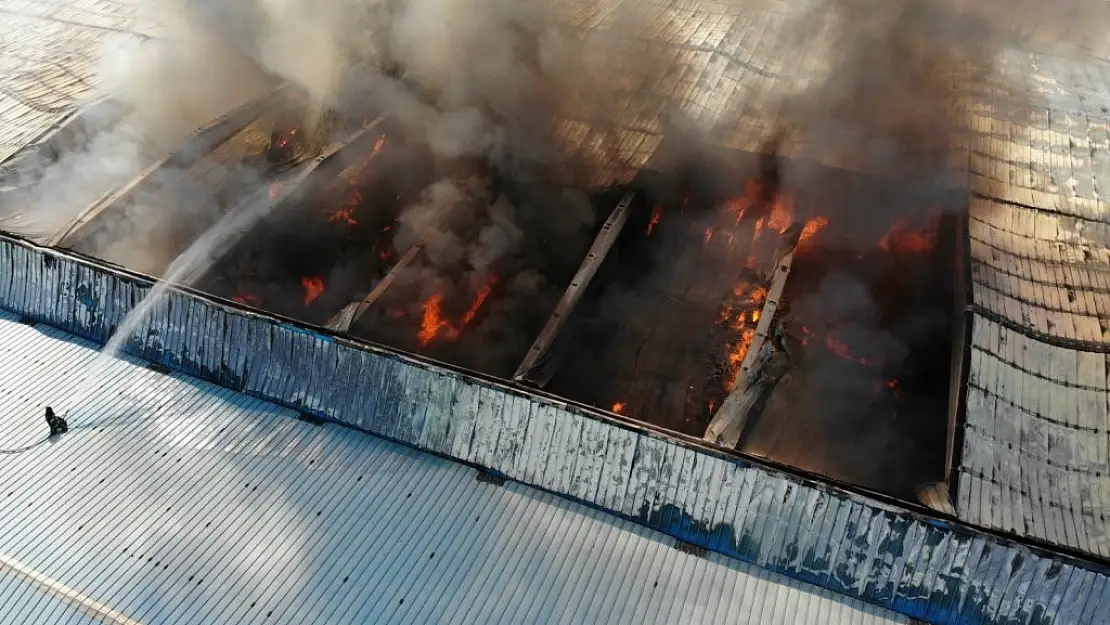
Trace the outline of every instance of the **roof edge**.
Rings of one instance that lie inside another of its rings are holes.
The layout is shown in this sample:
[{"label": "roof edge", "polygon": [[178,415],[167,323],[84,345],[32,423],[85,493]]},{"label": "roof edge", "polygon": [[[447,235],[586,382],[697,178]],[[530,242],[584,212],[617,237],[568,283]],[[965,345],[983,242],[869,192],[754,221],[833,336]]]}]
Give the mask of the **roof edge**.
[{"label": "roof edge", "polygon": [[[706,449],[561,402],[374,347],[346,341],[276,317],[224,305],[184,289],[171,289],[165,302],[127,343],[127,351],[141,358],[240,391],[301,410],[583,502],[695,545],[931,623],[1092,623],[1110,603],[1110,569],[1099,563],[1057,554],[957,523],[930,517],[853,492]],[[151,288],[149,279],[0,234],[0,307],[99,343],[105,342],[126,314]]]}]

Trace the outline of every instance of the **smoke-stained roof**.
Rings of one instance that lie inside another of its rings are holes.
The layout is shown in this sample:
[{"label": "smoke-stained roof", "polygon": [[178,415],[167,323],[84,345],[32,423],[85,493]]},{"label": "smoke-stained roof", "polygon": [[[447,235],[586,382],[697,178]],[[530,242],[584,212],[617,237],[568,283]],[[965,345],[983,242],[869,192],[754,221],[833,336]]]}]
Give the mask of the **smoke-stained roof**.
[{"label": "smoke-stained roof", "polygon": [[100,94],[95,75],[100,47],[106,36],[127,32],[146,37],[164,35],[165,29],[138,15],[139,1],[127,0],[1,0],[0,5],[0,30],[4,35],[0,53],[0,162],[49,129],[81,103]]},{"label": "smoke-stained roof", "polygon": [[[958,454],[957,512],[962,519],[1106,556],[1110,531],[1110,491],[1105,361],[1110,300],[1110,219],[1101,183],[1110,178],[1110,63],[1092,56],[1079,60],[1020,50],[1005,50],[992,75],[970,65],[951,77],[953,103],[970,111],[962,131],[951,139],[950,158],[971,190],[983,196],[973,202],[968,223],[972,277],[971,352],[966,423],[960,423],[963,445]],[[567,114],[566,139],[580,146],[600,145],[616,129],[619,178],[645,163],[663,135],[663,110],[680,110],[698,122],[728,121],[714,136],[723,144],[755,151],[775,130],[775,118],[767,113],[787,94],[795,92],[827,72],[820,36],[809,46],[798,46],[789,19],[811,3],[673,2],[652,5],[667,28],[615,35],[613,62],[618,64],[653,47],[664,49],[674,62],[666,77],[629,75],[630,88],[651,91],[661,102],[614,109],[604,123]],[[94,88],[90,55],[102,34],[119,29],[144,30],[133,22],[126,4],[103,2],[60,3],[0,1],[0,18],[11,21],[14,37],[0,56],[11,66],[0,101],[0,160],[49,126]],[[786,145],[787,153],[846,168],[857,168],[836,141]],[[568,3],[567,20],[582,28],[598,28],[621,3]],[[1062,36],[1053,25],[1032,28],[1035,40],[1048,45]]]},{"label": "smoke-stained roof", "polygon": [[874,624],[907,623],[905,617],[769,573],[718,554],[700,556],[674,548],[674,539],[521,484],[479,480],[476,470],[333,424],[322,426],[299,420],[293,411],[181,375],[157,373],[134,362],[114,361],[104,370],[81,407],[68,414],[71,432],[48,442],[41,404],[68,404],[86,388],[82,382],[95,368],[96,347],[44,326],[27,326],[0,312],[0,428],[6,448],[0,456],[0,519],[0,620],[10,623],[102,622],[151,623],[583,622],[750,623],[804,622]]}]

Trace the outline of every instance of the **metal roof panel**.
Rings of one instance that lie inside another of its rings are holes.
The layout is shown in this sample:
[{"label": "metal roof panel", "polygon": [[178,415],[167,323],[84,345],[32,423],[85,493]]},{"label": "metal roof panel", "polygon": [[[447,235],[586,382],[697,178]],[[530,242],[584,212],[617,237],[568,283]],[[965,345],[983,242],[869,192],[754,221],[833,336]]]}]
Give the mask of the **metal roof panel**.
[{"label": "metal roof panel", "polygon": [[[92,622],[75,611],[96,604],[142,623],[589,622],[630,622],[630,614],[641,611],[644,622],[792,623],[797,622],[906,623],[907,619],[717,554],[702,557],[676,550],[667,536],[512,481],[501,486],[476,480],[476,470],[333,424],[317,425],[297,419],[296,412],[180,374],[162,374],[132,360],[99,361],[93,346],[46,326],[28,326],[5,312],[0,315],[0,426],[9,449],[0,460],[0,604],[20,613],[19,622],[54,623]],[[44,401],[72,405],[69,433],[47,440],[41,412]],[[80,594],[85,599],[58,599],[59,589],[12,574],[9,559]],[[744,597],[744,605],[727,607],[731,596]],[[87,400],[70,403],[88,388]]]}]

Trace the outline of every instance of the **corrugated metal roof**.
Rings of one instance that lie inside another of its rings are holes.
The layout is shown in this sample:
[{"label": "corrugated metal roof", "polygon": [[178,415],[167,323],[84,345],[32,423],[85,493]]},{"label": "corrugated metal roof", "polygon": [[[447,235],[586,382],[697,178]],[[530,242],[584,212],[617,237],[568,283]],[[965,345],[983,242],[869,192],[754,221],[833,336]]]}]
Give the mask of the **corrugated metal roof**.
[{"label": "corrugated metal roof", "polygon": [[[972,273],[972,346],[957,500],[959,516],[970,521],[1110,558],[1110,418],[1106,353],[1110,350],[1110,254],[1101,203],[1072,197],[1066,205],[1083,208],[1070,217],[1050,206],[1022,206],[981,199],[973,203],[969,226]],[[1044,193],[1026,191],[1029,197],[1046,205]]]},{"label": "corrugated metal roof", "polygon": [[[1061,556],[916,513],[853,492],[727,456],[597,414],[392,353],[317,333],[309,329],[170,289],[165,302],[138,330],[126,349],[142,358],[313,414],[322,415],[413,446],[478,465],[518,481],[585,502],[693,544],[855,598],[938,624],[1037,622],[1100,625],[1110,600],[1110,574],[1105,566]],[[125,313],[149,288],[149,283],[61,253],[0,237],[0,264],[14,269],[0,275],[0,306],[96,341],[104,341]],[[273,435],[261,429],[243,437],[243,448],[262,447]]]},{"label": "corrugated metal roof", "polygon": [[165,29],[139,15],[140,1],[134,0],[0,0],[0,30],[5,34],[0,50],[0,72],[3,76],[0,92],[0,162],[7,158],[70,112],[82,101],[98,95],[96,68],[99,47],[106,36],[129,32],[146,36],[161,34]]},{"label": "corrugated metal roof", "polygon": [[113,361],[86,400],[67,414],[72,431],[46,443],[42,404],[72,405],[96,356],[93,347],[53,329],[23,325],[0,314],[0,421],[5,447],[28,449],[0,457],[0,619],[7,623],[96,622],[76,610],[103,617],[110,610],[140,623],[363,623],[376,622],[561,623],[905,623],[908,619],[714,553],[701,557],[673,548],[673,539],[597,510],[512,482],[501,486],[477,480],[473,469],[333,424],[320,426],[296,419],[296,412],[181,375],[163,375],[133,362]]},{"label": "corrugated metal roof", "polygon": [[[969,188],[990,198],[975,202],[970,220],[972,262],[976,269],[971,326],[982,356],[971,362],[970,409],[984,396],[995,412],[969,410],[956,506],[962,519],[1105,555],[1107,444],[1097,428],[1072,427],[1106,413],[1105,385],[1084,378],[1108,349],[1110,209],[1098,181],[1110,178],[1110,64],[1009,50],[997,74],[985,76],[976,67],[954,76],[953,104],[969,110],[966,132],[952,139],[952,162],[966,168]],[[722,502],[703,492],[688,502],[676,497],[681,489],[658,487],[697,474],[708,488],[720,488],[725,461],[708,461],[695,470],[691,454],[668,442],[660,453],[649,439],[606,424],[596,454],[613,445],[614,466],[600,459],[533,458],[517,449],[533,416],[551,423],[550,408],[506,394],[495,401],[509,416],[492,415],[484,427],[510,434],[505,448],[473,448],[450,431],[451,422],[433,422],[422,412],[397,419],[348,401],[347,388],[324,379],[338,371],[354,380],[365,370],[401,377],[401,383],[376,383],[368,391],[396,406],[410,404],[399,388],[419,382],[421,392],[478,402],[471,382],[409,364],[385,364],[299,329],[226,314],[181,298],[167,316],[145,329],[139,352],[215,380],[322,413],[444,453],[490,463],[552,489],[597,502],[698,542],[702,539],[683,522],[732,531],[731,540],[704,537],[713,547],[749,558],[771,560],[783,544],[762,544],[764,525],[750,522],[731,493]],[[827,70],[821,36],[803,48],[796,45],[789,18],[811,2],[709,3],[661,0],[649,9],[669,28],[610,38],[613,64],[648,53],[674,60],[666,81],[648,74],[628,76],[630,91],[650,90],[669,106],[613,108],[604,124],[576,118],[565,123],[566,140],[582,146],[599,145],[618,127],[618,149],[599,150],[599,165],[618,154],[625,169],[641,165],[659,140],[663,125],[657,111],[678,109],[707,124],[728,113],[728,124],[713,135],[724,144],[754,150],[774,131],[774,120],[764,117],[784,96]],[[143,289],[79,266],[49,267],[10,257],[22,273],[6,304],[101,341]],[[0,9],[38,13],[22,44],[48,60],[82,46],[103,16],[120,12],[89,0],[70,7],[66,18],[93,24],[72,26],[48,14],[57,4],[0,0]],[[750,475],[737,469],[728,476],[744,486],[745,503],[789,511],[848,501],[849,520],[830,507],[828,531],[847,542],[860,513],[872,506],[809,489],[789,490],[786,502],[762,504],[762,489],[776,480],[748,482]],[[954,572],[934,568],[904,596],[897,582],[864,582],[856,593],[946,619],[960,617],[960,605],[931,606],[922,587]],[[15,143],[49,125],[33,110],[9,103],[0,115],[0,144]],[[566,18],[581,28],[596,28],[617,12],[620,1],[606,2],[567,1]],[[789,154],[852,169],[836,142],[787,145]],[[903,566],[902,558],[917,558],[924,535],[894,524],[897,540],[879,555]],[[833,584],[838,552],[829,550],[817,571],[790,569],[823,584]],[[1070,413],[1079,398],[1104,408],[1074,412],[1076,421],[1053,421],[1057,401]],[[1005,597],[1009,581],[1030,579],[1013,571],[981,583]],[[1031,602],[1052,613],[1061,605],[1050,588]],[[1096,600],[1065,614],[1070,620],[1095,619]],[[958,554],[983,554],[983,543],[958,537]],[[577,415],[568,446],[596,422]],[[991,341],[995,325],[1019,337],[1003,347]],[[1008,101],[1014,87],[1035,95],[1037,102]],[[984,611],[1004,620],[999,601],[983,599]],[[556,477],[547,478],[546,462],[564,462]],[[657,464],[638,477],[631,471],[646,460]],[[59,108],[57,97],[34,102],[41,108]],[[1035,34],[1049,42],[1058,36],[1048,26]],[[34,84],[13,83],[18,94],[32,94]],[[266,359],[276,360],[277,373],[262,373]],[[1080,569],[1058,585],[1080,584]],[[1038,362],[1023,355],[1026,350],[1048,356]],[[742,111],[724,108],[736,100],[747,104]],[[0,274],[0,294],[13,284]],[[877,556],[852,552],[853,562]],[[1075,587],[1091,596],[1091,581]],[[64,298],[75,296],[91,303],[76,305]],[[462,421],[474,432],[480,419]],[[852,580],[868,579],[870,565]],[[988,576],[995,560],[983,556]],[[526,411],[513,413],[516,400]],[[1023,607],[1006,603],[1017,615]]]},{"label": "corrugated metal roof", "polygon": [[[1110,116],[1105,111],[1106,89],[1084,89],[1080,84],[1107,73],[1101,64],[1089,63],[1086,71],[1071,71],[1063,61],[1043,59],[1036,72],[1060,108],[1034,113],[1029,132],[1013,132],[1009,112],[1003,107],[981,108],[970,124],[979,137],[969,152],[971,188],[987,197],[973,199],[968,225],[972,285],[971,354],[956,502],[959,516],[968,521],[1108,557],[1110,553],[1110,403],[1106,355],[1110,350],[1110,206],[1100,185],[1110,174]],[[1059,103],[1066,93],[1079,94],[1078,101]]]},{"label": "corrugated metal roof", "polygon": [[102,625],[105,621],[93,610],[58,597],[50,589],[30,581],[23,576],[12,573],[0,564],[0,596],[4,601],[4,607],[0,609],[0,615],[7,623],[41,623],[41,615],[49,615],[53,621],[76,625]]}]

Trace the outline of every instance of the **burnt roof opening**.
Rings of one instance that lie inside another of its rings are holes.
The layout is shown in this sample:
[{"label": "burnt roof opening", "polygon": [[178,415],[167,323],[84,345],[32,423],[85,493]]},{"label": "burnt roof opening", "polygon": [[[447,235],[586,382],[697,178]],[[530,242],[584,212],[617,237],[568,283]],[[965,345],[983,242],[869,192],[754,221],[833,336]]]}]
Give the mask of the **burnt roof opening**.
[{"label": "burnt roof opening", "polygon": [[[912,500],[918,486],[943,479],[953,324],[954,222],[966,202],[957,192],[911,189],[875,177],[798,162],[768,168],[769,157],[721,152],[710,158],[646,175],[626,226],[544,360],[525,378],[557,394],[682,433],[701,437],[744,374],[740,371],[763,314],[774,314],[772,342],[784,354],[764,369],[767,385],[755,396],[736,449]],[[775,311],[766,306],[772,286],[769,276],[784,240],[797,241],[792,270]]]},{"label": "burnt roof opening", "polygon": [[[435,236],[451,236],[468,253],[444,256],[444,246],[426,246],[413,255],[397,278],[350,328],[351,335],[417,353],[465,368],[505,378],[510,377],[558,301],[601,224],[607,203],[585,196],[572,201],[589,201],[585,218],[570,225],[540,209],[515,211],[523,204],[537,201],[531,194],[496,182],[488,190],[462,201],[484,203],[495,197],[488,213],[475,219],[473,210],[457,207],[441,216]],[[502,224],[512,230],[512,246],[488,259],[480,257],[492,246],[511,245],[497,222],[508,217],[500,211],[513,212],[512,223]],[[560,210],[560,202],[553,202],[549,210]]]},{"label": "burnt roof opening", "polygon": [[[288,103],[263,114],[250,132],[262,135],[262,149],[239,149],[237,165],[255,176],[179,176],[223,199],[206,220],[178,217],[153,226],[168,241],[185,241],[252,192],[271,199],[266,215],[219,252],[193,285],[214,295],[488,375],[517,380],[581,403],[910,500],[920,486],[943,479],[953,324],[953,221],[965,208],[959,193],[779,158],[780,136],[759,155],[699,145],[680,150],[666,142],[630,185],[586,190],[558,183],[549,162],[531,163],[516,154],[436,156],[430,145],[401,122],[355,117],[331,120],[326,141],[308,139]],[[93,225],[79,239],[110,253],[109,232],[121,242],[136,234]],[[710,437],[715,423],[736,414],[734,440]],[[789,276],[779,279],[784,257]]]}]

